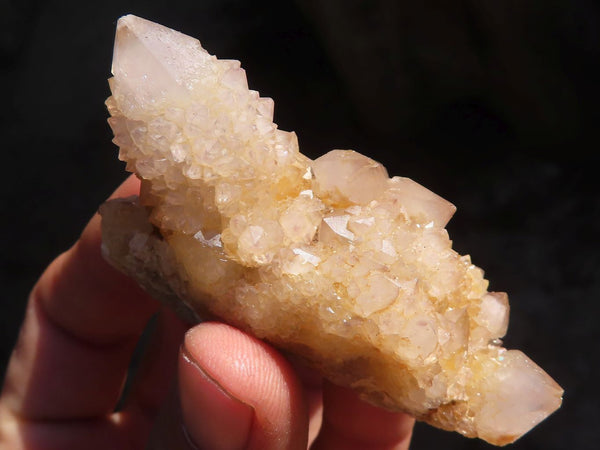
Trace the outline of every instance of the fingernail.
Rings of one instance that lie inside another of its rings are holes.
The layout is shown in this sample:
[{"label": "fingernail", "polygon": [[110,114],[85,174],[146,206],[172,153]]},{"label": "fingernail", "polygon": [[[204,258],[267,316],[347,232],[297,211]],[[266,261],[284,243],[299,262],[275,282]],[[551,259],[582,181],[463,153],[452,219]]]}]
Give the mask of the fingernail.
[{"label": "fingernail", "polygon": [[245,448],[248,441],[254,415],[254,409],[250,406],[232,395],[195,360],[184,344],[181,353],[179,372],[179,391],[184,425],[188,436],[192,444],[199,448],[240,449]]}]

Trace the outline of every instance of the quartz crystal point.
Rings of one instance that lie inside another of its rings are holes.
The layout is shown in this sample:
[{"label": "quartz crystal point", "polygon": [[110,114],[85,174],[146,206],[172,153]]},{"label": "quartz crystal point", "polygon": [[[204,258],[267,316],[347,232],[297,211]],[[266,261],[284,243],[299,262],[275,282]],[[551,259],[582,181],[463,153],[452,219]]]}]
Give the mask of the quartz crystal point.
[{"label": "quartz crystal point", "polygon": [[521,351],[502,348],[500,339],[508,328],[508,301],[505,293],[488,292],[482,270],[454,251],[445,228],[456,207],[410,179],[389,176],[382,165],[354,151],[335,150],[313,161],[300,153],[295,133],[280,131],[273,122],[273,101],[248,88],[245,74],[238,61],[220,60],[208,54],[197,40],[138,17],[126,16],[118,21],[110,87],[113,95],[106,101],[121,160],[143,181],[139,197],[108,202],[102,206],[104,255],[114,266],[135,277],[150,293],[172,304],[191,320],[215,316],[304,359],[333,382],[356,389],[365,400],[388,409],[405,411],[435,426],[500,445],[514,441],[561,406],[561,387]]}]

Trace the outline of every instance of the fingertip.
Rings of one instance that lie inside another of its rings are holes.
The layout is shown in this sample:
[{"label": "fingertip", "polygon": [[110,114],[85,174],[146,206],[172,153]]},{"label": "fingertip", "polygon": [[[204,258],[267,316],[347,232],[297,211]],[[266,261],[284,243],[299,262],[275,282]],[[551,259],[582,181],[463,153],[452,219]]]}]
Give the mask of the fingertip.
[{"label": "fingertip", "polygon": [[128,176],[116,190],[110,195],[109,199],[125,197],[136,195],[140,193],[141,182],[139,178],[134,174]]},{"label": "fingertip", "polygon": [[249,438],[254,412],[252,407],[232,395],[202,368],[193,358],[184,345],[182,349],[179,367],[179,390],[183,420],[186,432],[194,445],[205,448],[244,449]]},{"label": "fingertip", "polygon": [[[102,258],[100,255],[101,229],[101,218],[99,213],[95,213],[92,217],[84,229],[76,246],[81,247],[85,253],[92,254],[97,257]],[[125,179],[110,195],[107,200],[112,200],[118,198],[124,198],[140,194],[141,182],[136,176],[132,174]]]},{"label": "fingertip", "polygon": [[293,371],[282,356],[266,344],[230,326],[217,323],[203,323],[189,330],[184,340],[179,365],[180,395],[184,422],[190,436],[197,446],[209,448],[287,449],[306,448],[308,432],[308,416],[300,384]]}]

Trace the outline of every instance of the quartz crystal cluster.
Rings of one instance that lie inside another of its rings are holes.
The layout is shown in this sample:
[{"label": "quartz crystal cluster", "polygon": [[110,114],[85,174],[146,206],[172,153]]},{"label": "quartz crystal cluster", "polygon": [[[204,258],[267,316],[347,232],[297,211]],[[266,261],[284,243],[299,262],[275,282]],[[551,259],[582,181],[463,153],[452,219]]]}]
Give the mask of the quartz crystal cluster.
[{"label": "quartz crystal cluster", "polygon": [[140,197],[112,201],[103,205],[103,250],[109,262],[134,277],[152,294],[175,305],[190,318],[218,317],[299,356],[333,382],[356,389],[365,400],[388,409],[405,411],[438,427],[501,445],[514,441],[561,406],[562,388],[519,350],[505,350],[500,340],[508,328],[508,301],[505,293],[488,292],[482,270],[454,251],[445,226],[455,210],[455,206],[408,178],[389,177],[384,166],[352,150],[334,150],[313,161],[300,153],[295,133],[279,130],[273,122],[273,101],[248,88],[245,74],[238,61],[220,60],[206,52],[197,40],[138,17],[126,16],[118,21],[110,88],[113,95],[106,101],[120,157],[142,181]]}]

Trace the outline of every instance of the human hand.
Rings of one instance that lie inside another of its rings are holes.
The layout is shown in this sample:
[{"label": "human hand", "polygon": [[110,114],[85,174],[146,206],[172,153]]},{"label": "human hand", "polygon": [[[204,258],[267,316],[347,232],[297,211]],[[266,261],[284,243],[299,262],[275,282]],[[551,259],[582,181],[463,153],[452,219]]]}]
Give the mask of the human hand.
[{"label": "human hand", "polygon": [[[111,267],[103,260],[100,250],[100,218],[96,214],[87,226],[78,242],[49,266],[32,291],[18,341],[9,363],[0,400],[0,449],[191,449],[305,449],[309,446],[314,449],[408,449],[414,420],[405,414],[388,412],[363,403],[353,392],[322,381],[312,373],[295,365],[267,344],[225,324],[203,323],[190,329],[138,287],[136,283]],[[115,412],[134,349],[147,322],[157,312],[158,324],[123,406]],[[139,193],[139,181],[131,176],[112,196],[123,197]]]}]

